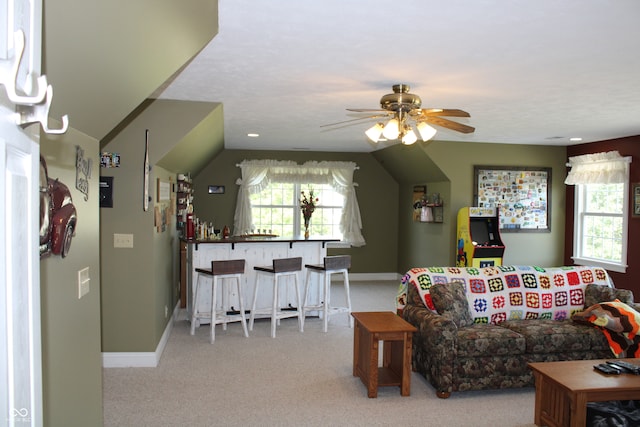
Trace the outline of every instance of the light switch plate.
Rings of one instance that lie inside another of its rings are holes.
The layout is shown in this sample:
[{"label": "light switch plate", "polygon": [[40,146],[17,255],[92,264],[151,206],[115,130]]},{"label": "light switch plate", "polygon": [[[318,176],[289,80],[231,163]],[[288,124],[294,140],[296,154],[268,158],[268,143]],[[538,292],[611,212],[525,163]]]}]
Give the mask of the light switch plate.
[{"label": "light switch plate", "polygon": [[133,234],[121,234],[115,233],[114,236],[114,248],[133,248]]},{"label": "light switch plate", "polygon": [[89,293],[90,289],[90,284],[89,266],[83,269],[78,271],[78,298],[81,299],[85,295]]}]

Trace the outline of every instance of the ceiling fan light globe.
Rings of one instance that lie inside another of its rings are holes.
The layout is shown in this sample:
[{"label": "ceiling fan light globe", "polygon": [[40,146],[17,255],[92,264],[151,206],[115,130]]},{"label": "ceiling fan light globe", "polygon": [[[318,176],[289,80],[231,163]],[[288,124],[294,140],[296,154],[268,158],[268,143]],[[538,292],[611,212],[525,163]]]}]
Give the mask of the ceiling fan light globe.
[{"label": "ceiling fan light globe", "polygon": [[406,145],[410,145],[414,144],[417,140],[417,136],[413,130],[409,130],[402,138],[402,144]]},{"label": "ceiling fan light globe", "polygon": [[397,139],[400,133],[399,126],[399,121],[396,119],[391,119],[385,126],[382,133],[385,138],[389,140],[393,140]]},{"label": "ceiling fan light globe", "polygon": [[378,142],[382,133],[384,128],[382,123],[376,123],[375,125],[370,128],[366,131],[365,132],[366,136],[373,142]]},{"label": "ceiling fan light globe", "polygon": [[426,142],[427,141],[434,137],[437,131],[435,129],[425,122],[420,122],[416,126],[420,135],[422,140]]}]

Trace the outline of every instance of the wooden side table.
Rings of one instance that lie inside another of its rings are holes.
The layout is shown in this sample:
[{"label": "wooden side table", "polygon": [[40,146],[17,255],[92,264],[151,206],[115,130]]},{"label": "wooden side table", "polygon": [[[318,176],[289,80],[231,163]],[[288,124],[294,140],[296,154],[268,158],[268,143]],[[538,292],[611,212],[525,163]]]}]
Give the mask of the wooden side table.
[{"label": "wooden side table", "polygon": [[[353,376],[359,376],[367,388],[369,398],[376,398],[378,386],[399,386],[402,396],[410,396],[412,340],[412,335],[417,329],[392,312],[354,312],[350,314],[355,318],[354,335],[354,351]],[[379,353],[379,341],[383,341],[383,357],[382,366],[378,367]]]}]

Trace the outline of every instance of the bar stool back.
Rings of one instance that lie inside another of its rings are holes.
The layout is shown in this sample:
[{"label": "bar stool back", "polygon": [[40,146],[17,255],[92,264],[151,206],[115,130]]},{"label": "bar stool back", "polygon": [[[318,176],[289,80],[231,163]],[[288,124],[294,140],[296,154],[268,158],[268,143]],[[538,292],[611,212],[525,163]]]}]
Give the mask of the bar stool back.
[{"label": "bar stool back", "polygon": [[[350,327],[353,328],[353,317],[350,315],[351,311],[351,303],[349,287],[348,270],[351,265],[351,255],[340,255],[338,256],[328,256],[324,258],[323,264],[306,264],[307,273],[302,311],[302,322],[304,328],[304,323],[306,312],[313,311],[318,311],[322,313],[323,321],[323,331],[327,333],[329,315],[340,313],[347,313]],[[331,306],[331,274],[343,274],[343,281],[345,296],[345,306]],[[313,273],[321,275],[323,279],[322,295],[320,296],[321,300],[318,305],[310,305],[307,303],[311,277]]]},{"label": "bar stool back", "polygon": [[[271,318],[271,335],[274,339],[276,335],[276,324],[279,324],[280,319],[298,317],[299,330],[302,331],[302,322],[300,313],[301,301],[298,280],[298,273],[302,268],[302,257],[296,257],[294,258],[288,258],[274,259],[272,266],[255,266],[256,276],[252,305],[249,323],[249,330],[253,330],[253,326],[256,315],[265,315]],[[279,306],[278,287],[281,278],[287,276],[293,277],[297,306],[283,311]],[[273,296],[271,308],[256,308],[257,299],[259,284],[259,277],[267,277],[273,280]]]},{"label": "bar stool back", "polygon": [[[241,321],[245,337],[248,337],[248,333],[244,305],[244,301],[241,283],[241,278],[244,273],[245,267],[245,259],[236,259],[238,260],[211,261],[211,269],[200,268],[196,268],[197,278],[194,294],[194,301],[192,310],[190,335],[194,335],[196,326],[199,325],[200,319],[210,319],[211,323],[210,334],[210,342],[214,344],[215,338],[215,324],[222,324],[226,331],[227,323]],[[206,279],[211,279],[211,312],[200,312],[200,304],[202,297],[202,288]],[[230,287],[223,286],[231,282],[224,279],[235,279],[237,292],[239,303],[239,313],[229,312],[229,295],[231,291]],[[220,291],[222,297],[221,308],[217,308],[218,283],[222,284]]]}]

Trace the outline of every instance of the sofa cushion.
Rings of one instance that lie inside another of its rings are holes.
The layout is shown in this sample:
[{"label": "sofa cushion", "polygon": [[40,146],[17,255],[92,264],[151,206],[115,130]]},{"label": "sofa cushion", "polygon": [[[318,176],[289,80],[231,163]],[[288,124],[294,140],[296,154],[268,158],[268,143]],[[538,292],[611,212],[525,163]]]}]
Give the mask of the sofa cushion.
[{"label": "sofa cushion", "polygon": [[628,305],[618,300],[608,302],[602,302],[591,306],[581,312],[574,314],[571,318],[576,322],[586,324],[590,324],[600,328],[607,340],[612,351],[616,357],[640,357],[640,314]]},{"label": "sofa cushion", "polygon": [[455,282],[444,284],[435,284],[431,287],[430,292],[433,304],[438,313],[444,317],[454,322],[455,326],[462,327],[471,325],[473,322],[469,309],[468,301],[466,295],[464,284]]},{"label": "sofa cushion", "polygon": [[524,354],[526,347],[525,338],[520,334],[511,330],[495,325],[487,324],[472,324],[472,325],[460,328],[457,333],[458,343],[457,349],[458,357],[481,357]]},{"label": "sofa cushion", "polygon": [[616,299],[626,304],[633,304],[634,300],[633,293],[631,290],[623,289],[618,289],[607,286],[596,284],[588,284],[585,288],[585,294],[584,303],[587,308],[597,303],[614,301]]},{"label": "sofa cushion", "polygon": [[591,350],[594,345],[603,346],[602,341],[598,342],[597,334],[592,335],[583,325],[576,324],[570,320],[534,319],[525,319],[521,320],[509,320],[501,323],[500,326],[507,328],[522,335],[526,341],[526,352],[530,354],[543,353],[560,353],[570,351],[586,351]]}]

